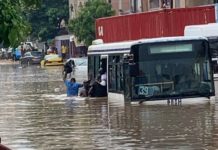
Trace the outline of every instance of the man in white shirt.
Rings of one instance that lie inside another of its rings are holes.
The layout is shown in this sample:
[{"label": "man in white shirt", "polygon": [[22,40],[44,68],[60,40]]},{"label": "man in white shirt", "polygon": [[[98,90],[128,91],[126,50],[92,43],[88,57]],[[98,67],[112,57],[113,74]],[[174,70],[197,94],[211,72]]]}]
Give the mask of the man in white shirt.
[{"label": "man in white shirt", "polygon": [[106,72],[102,74],[101,75],[101,80],[100,84],[103,86],[106,86],[107,77]]}]

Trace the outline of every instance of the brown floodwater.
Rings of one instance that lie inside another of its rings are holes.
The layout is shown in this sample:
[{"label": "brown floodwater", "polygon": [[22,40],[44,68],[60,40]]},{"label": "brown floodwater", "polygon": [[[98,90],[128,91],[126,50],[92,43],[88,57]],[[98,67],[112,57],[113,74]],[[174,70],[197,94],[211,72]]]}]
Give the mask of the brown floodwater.
[{"label": "brown floodwater", "polygon": [[[106,99],[90,100],[67,98],[65,94],[65,88],[62,79],[61,66],[41,68],[37,66],[30,66],[22,69],[17,63],[10,65],[0,65],[0,136],[3,144],[14,150],[54,150],[95,149],[104,150],[102,149],[136,150],[153,149],[157,150],[176,149],[187,150],[191,149],[195,150],[206,149],[218,149],[218,103],[214,104],[202,104],[174,106],[165,106],[157,105],[152,106],[124,104],[109,102]],[[76,70],[75,75],[78,82],[82,82],[87,77],[86,73],[80,70]]]}]

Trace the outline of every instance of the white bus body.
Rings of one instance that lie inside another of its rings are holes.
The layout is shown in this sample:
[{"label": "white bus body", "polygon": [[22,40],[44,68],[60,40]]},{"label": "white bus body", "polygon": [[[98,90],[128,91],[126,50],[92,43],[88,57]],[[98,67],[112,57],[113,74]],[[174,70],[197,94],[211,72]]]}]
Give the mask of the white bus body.
[{"label": "white bus body", "polygon": [[[150,81],[146,81],[146,84],[143,80],[136,84],[135,81],[137,76],[131,75],[130,72],[133,69],[130,69],[129,64],[132,60],[131,56],[139,49],[135,49],[134,46],[153,45],[159,47],[157,50],[155,47],[153,53],[169,53],[169,58],[164,60],[164,62],[169,63],[173,63],[174,60],[176,60],[171,53],[175,53],[179,57],[183,52],[188,53],[187,48],[193,48],[192,41],[207,41],[207,39],[203,37],[190,37],[169,37],[148,39],[144,39],[126,42],[110,43],[89,46],[88,51],[88,72],[95,76],[97,75],[97,71],[100,67],[100,59],[102,58],[106,59],[107,82],[108,96],[108,100],[117,102],[120,101],[129,101],[132,103],[138,103],[142,102],[146,104],[181,104],[206,103],[215,101],[214,94],[213,76],[210,70],[210,55],[209,56],[205,53],[206,57],[209,57],[207,61],[208,64],[202,64],[201,65],[199,61],[194,67],[195,71],[202,77],[199,77],[199,85],[205,83],[203,78],[202,73],[207,73],[207,77],[208,83],[205,85],[210,85],[210,91],[207,96],[203,95],[189,94],[188,96],[184,94],[178,97],[171,97],[171,95],[155,98],[154,91],[153,87],[157,85],[163,88],[169,84],[173,87],[167,87],[171,90],[174,90],[175,81],[171,78],[172,81],[167,82],[163,81],[156,82]],[[142,71],[146,71],[149,76],[154,69],[152,66],[155,63],[162,63],[161,56],[160,59],[153,60],[150,68],[148,67],[150,62],[139,65],[142,67],[147,67]],[[188,47],[181,47],[180,49],[178,44],[177,49],[171,49],[169,45],[169,49],[165,49],[161,48],[163,44],[173,43],[173,45],[177,45],[177,43],[184,43],[188,43]],[[185,63],[189,65],[193,65],[188,62],[181,56],[180,63]],[[133,89],[137,86],[143,89],[138,89],[134,98]],[[153,96],[147,94],[149,88],[153,88]],[[191,62],[196,61],[195,57],[191,58]],[[126,58],[130,62],[128,63],[124,62]],[[175,66],[170,68],[172,69],[179,68]],[[171,91],[171,94],[175,94],[175,91]],[[181,70],[184,72],[189,71],[185,70]],[[206,47],[203,51],[207,51]],[[141,90],[141,93],[137,93],[137,92]],[[141,62],[135,62],[136,64]],[[171,56],[173,59],[171,61]],[[147,57],[150,59],[150,56]],[[128,55],[130,58],[129,60]],[[139,95],[136,94],[143,94]],[[147,51],[147,49],[144,50]]]}]

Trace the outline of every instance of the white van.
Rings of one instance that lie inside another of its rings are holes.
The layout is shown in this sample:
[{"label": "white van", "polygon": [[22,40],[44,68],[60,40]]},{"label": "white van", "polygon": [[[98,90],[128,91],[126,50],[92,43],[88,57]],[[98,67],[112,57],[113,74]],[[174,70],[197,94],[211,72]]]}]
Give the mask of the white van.
[{"label": "white van", "polygon": [[194,25],[190,25],[185,27],[184,32],[184,36],[203,36],[208,38],[210,45],[211,52],[212,56],[213,67],[214,73],[214,77],[218,77],[218,23],[209,23],[211,24]]}]

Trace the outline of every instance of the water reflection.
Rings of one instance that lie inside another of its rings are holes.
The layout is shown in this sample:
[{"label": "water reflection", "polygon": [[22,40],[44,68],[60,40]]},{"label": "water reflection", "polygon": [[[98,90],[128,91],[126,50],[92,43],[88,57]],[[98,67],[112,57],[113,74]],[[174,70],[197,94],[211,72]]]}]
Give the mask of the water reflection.
[{"label": "water reflection", "polygon": [[136,107],[129,106],[125,106],[121,115],[120,111],[116,111],[116,109],[112,108],[111,112],[113,112],[110,117],[112,121],[115,121],[115,123],[112,122],[112,128],[116,128],[121,130],[115,130],[115,133],[119,135],[131,135],[131,140],[133,136],[135,141],[135,145],[140,145],[140,147],[151,148],[165,148],[174,149],[178,148],[187,149],[187,147],[195,149],[200,149],[207,146],[211,141],[213,132],[214,125],[214,121],[213,117],[214,113],[214,106],[206,105],[199,106],[157,106],[134,106]]},{"label": "water reflection", "polygon": [[[78,100],[66,97],[61,72],[62,67],[40,68],[36,66],[33,67],[21,68],[17,65],[0,66],[1,75],[0,80],[1,88],[0,93],[1,97],[0,102],[0,135],[2,139],[2,143],[16,150],[34,150],[87,149],[216,149],[218,146],[218,104],[210,105],[168,106],[160,106],[128,105],[130,104],[120,105],[118,103],[108,102],[106,99],[90,100],[82,98]],[[81,75],[77,77],[80,82],[87,77]],[[55,92],[54,88],[60,88],[60,91]]]}]

